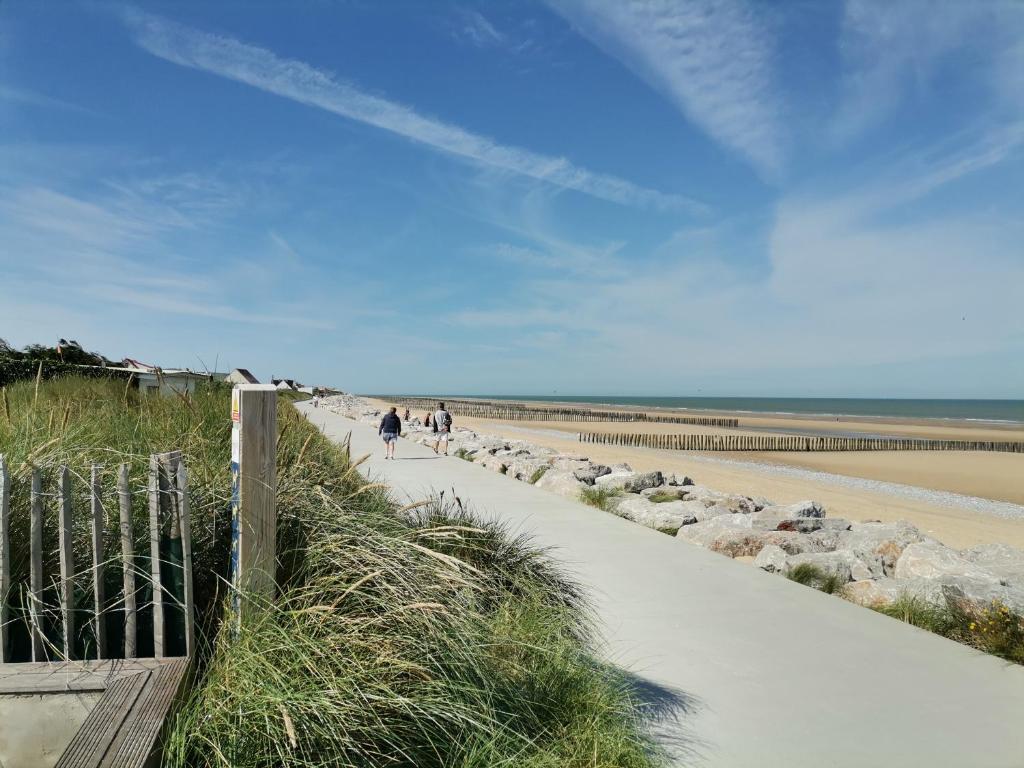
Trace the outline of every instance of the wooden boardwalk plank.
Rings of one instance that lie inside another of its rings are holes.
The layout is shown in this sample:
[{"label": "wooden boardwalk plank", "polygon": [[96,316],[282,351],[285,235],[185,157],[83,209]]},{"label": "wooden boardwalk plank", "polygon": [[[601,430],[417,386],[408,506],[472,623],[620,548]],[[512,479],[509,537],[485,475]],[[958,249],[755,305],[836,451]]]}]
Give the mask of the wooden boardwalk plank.
[{"label": "wooden boardwalk plank", "polygon": [[0,665],[0,695],[11,694],[29,694],[102,691],[114,680],[121,676],[154,669],[171,662],[152,659],[110,659],[62,662],[25,662]]},{"label": "wooden boardwalk plank", "polygon": [[141,768],[157,748],[164,722],[180,692],[188,670],[189,659],[178,658],[163,665],[152,673],[131,717],[125,722],[119,747],[112,757],[105,760],[100,764],[103,768]]},{"label": "wooden boardwalk plank", "polygon": [[140,696],[152,672],[143,671],[118,678],[109,686],[57,762],[54,768],[95,768],[110,750],[112,742],[137,705]]}]

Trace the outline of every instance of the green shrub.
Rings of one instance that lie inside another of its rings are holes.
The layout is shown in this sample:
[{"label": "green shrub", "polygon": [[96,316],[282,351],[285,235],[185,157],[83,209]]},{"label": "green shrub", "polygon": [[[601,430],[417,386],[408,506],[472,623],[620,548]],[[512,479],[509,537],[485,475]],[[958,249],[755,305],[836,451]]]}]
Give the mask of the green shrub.
[{"label": "green shrub", "polygon": [[892,604],[873,607],[879,612],[926,630],[939,634],[948,635],[953,629],[957,623],[956,619],[953,614],[945,604],[939,605],[930,602],[920,597],[902,593]]},{"label": "green shrub", "polygon": [[40,373],[40,363],[42,362],[41,379],[46,380],[64,377],[127,380],[132,376],[131,372],[102,367],[98,365],[83,365],[62,362],[58,360],[14,359],[0,357],[0,386],[8,386],[21,381],[34,381]]},{"label": "green shrub", "polygon": [[455,451],[454,456],[467,461],[472,462],[473,460],[471,453],[464,448],[459,448]]},{"label": "green shrub", "polygon": [[580,492],[580,499],[584,503],[605,511],[612,511],[618,499],[623,493],[622,489],[596,486],[589,486],[583,488]]},{"label": "green shrub", "polygon": [[546,466],[542,466],[535,470],[531,475],[529,479],[529,484],[536,484],[544,475],[550,467]]},{"label": "green shrub", "polygon": [[811,563],[800,563],[789,571],[786,575],[791,580],[804,585],[812,587],[828,594],[841,594],[845,583],[836,573],[821,568]]},{"label": "green shrub", "polygon": [[279,399],[290,402],[300,402],[308,400],[313,396],[309,393],[287,389],[285,390],[279,390],[278,393]]},{"label": "green shrub", "polygon": [[1017,614],[998,600],[983,609],[954,600],[939,604],[931,603],[920,597],[902,594],[892,604],[872,606],[876,611],[1013,662],[1024,665],[1024,616]]}]

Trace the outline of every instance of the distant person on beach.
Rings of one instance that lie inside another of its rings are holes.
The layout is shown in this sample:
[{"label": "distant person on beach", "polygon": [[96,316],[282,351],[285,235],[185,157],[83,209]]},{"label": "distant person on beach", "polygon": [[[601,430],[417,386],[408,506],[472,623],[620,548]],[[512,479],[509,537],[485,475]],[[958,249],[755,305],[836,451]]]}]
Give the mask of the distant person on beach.
[{"label": "distant person on beach", "polygon": [[319,406],[320,399],[318,395],[313,395],[312,400],[312,404],[314,408],[318,408]]},{"label": "distant person on beach", "polygon": [[410,411],[407,407],[404,412],[404,421],[409,421],[411,417]]},{"label": "distant person on beach", "polygon": [[427,427],[431,427],[431,415],[429,412],[425,415],[424,420],[424,426]]},{"label": "distant person on beach", "polygon": [[394,459],[395,446],[399,435],[401,431],[401,420],[397,413],[397,407],[391,407],[388,413],[384,415],[379,426],[379,434],[383,438],[386,448],[386,454],[385,459]]},{"label": "distant person on beach", "polygon": [[437,411],[433,415],[434,430],[436,434],[434,446],[434,453],[439,453],[439,446],[443,445],[444,455],[448,456],[448,449],[450,430],[452,423],[452,418],[450,413],[446,410],[443,402],[439,402]]}]

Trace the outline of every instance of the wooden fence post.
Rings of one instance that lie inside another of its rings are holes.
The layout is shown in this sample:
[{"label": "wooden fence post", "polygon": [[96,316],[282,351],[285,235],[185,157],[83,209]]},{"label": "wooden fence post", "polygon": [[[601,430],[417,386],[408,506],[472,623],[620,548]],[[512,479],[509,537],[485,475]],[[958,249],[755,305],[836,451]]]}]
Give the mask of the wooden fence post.
[{"label": "wooden fence post", "polygon": [[152,612],[154,657],[161,658],[165,656],[165,637],[163,599],[163,588],[160,545],[161,531],[160,513],[161,505],[160,469],[158,456],[154,454],[150,458],[147,488],[148,492],[151,579],[152,597]]},{"label": "wooden fence post", "polygon": [[0,664],[8,661],[8,635],[7,622],[10,585],[9,513],[10,495],[10,476],[5,461],[4,456],[0,453]]},{"label": "wooden fence post", "polygon": [[182,545],[183,585],[184,595],[186,656],[193,657],[195,650],[195,621],[194,594],[192,566],[191,531],[187,470],[183,461],[179,461],[177,468],[177,476],[178,510]]},{"label": "wooden fence post", "polygon": [[100,465],[93,464],[91,468],[91,507],[92,519],[91,524],[93,559],[94,621],[94,635],[97,645],[97,659],[106,658],[105,595],[104,572],[105,556],[103,542],[103,536],[105,525],[105,517],[101,501],[101,492]]},{"label": "wooden fence post", "polygon": [[61,501],[59,512],[59,529],[60,595],[64,659],[70,660],[74,651],[75,625],[73,590],[74,567],[72,545],[72,524],[71,520],[72,502],[69,469],[65,466],[61,466],[59,480]]},{"label": "wooden fence post", "polygon": [[240,602],[242,594],[272,600],[276,590],[276,389],[271,385],[247,384],[237,386],[232,392],[232,510],[233,514],[232,569],[236,613],[241,621],[248,609]]},{"label": "wooden fence post", "polygon": [[32,642],[32,660],[38,662],[47,660],[44,655],[42,616],[43,579],[42,572],[42,521],[43,504],[41,471],[37,468],[33,468],[31,478],[31,518],[30,541],[30,618]]},{"label": "wooden fence post", "polygon": [[124,609],[124,658],[129,659],[137,657],[137,630],[134,537],[133,532],[131,494],[129,487],[129,464],[120,464],[117,486],[120,520],[120,535],[122,550]]}]

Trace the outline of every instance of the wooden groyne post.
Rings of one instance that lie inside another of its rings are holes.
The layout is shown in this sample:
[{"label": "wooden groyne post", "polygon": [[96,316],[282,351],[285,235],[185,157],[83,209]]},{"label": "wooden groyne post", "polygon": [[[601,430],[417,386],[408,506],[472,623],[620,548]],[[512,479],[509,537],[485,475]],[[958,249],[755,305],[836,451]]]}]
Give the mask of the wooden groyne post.
[{"label": "wooden groyne post", "polygon": [[1024,453],[1024,441],[977,441],[901,438],[854,438],[821,436],[809,437],[798,437],[782,435],[722,435],[680,434],[674,435],[633,433],[592,433],[578,433],[579,442],[689,451],[826,452],[877,451],[978,451]]},{"label": "wooden groyne post", "polygon": [[[450,398],[445,400],[446,406],[453,415],[504,420],[585,422],[634,422],[665,423],[734,428],[739,426],[739,419],[727,417],[697,417],[627,411],[599,410],[557,407],[533,407],[517,404],[500,403],[485,401],[464,401]],[[436,400],[421,398],[390,398],[381,395],[381,398],[409,408],[431,407]]]}]

